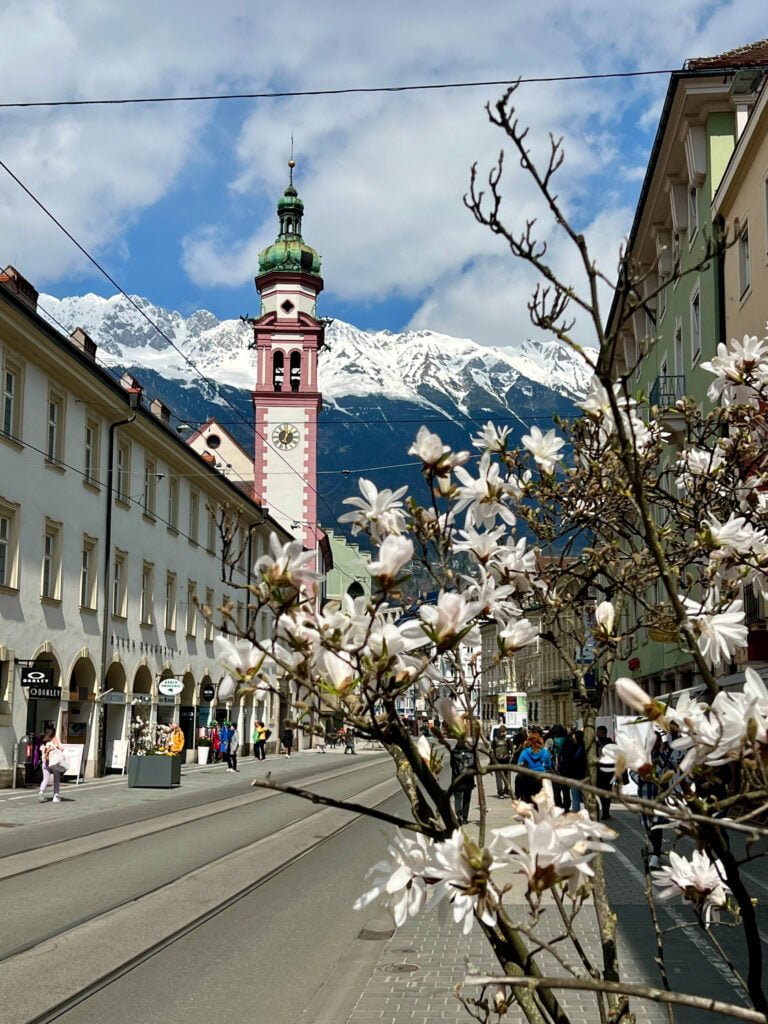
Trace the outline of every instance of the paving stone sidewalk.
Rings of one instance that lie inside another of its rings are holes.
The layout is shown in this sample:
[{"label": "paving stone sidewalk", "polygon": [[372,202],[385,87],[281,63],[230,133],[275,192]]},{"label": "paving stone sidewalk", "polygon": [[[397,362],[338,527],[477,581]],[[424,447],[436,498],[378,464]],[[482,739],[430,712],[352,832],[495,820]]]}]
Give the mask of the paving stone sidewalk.
[{"label": "paving stone sidewalk", "polygon": [[[345,1024],[392,1024],[467,1021],[471,1019],[454,994],[454,987],[469,973],[497,974],[498,966],[477,926],[466,938],[455,925],[440,927],[437,911],[412,918],[385,943],[368,981],[344,1020]],[[619,950],[627,982],[660,984],[659,973],[654,963],[655,943],[643,890],[642,854],[643,834],[635,815],[620,809],[613,814],[611,823],[620,834],[616,853],[606,857],[607,879],[619,925]],[[730,977],[712,955],[700,933],[681,928],[671,938],[666,964],[673,982],[679,978],[681,990],[741,1003]],[[558,996],[571,1024],[595,1024],[599,1019],[593,994],[561,990]],[[599,937],[594,910],[588,906],[581,911],[577,931],[588,955],[597,965],[601,963]],[[638,1024],[668,1024],[667,1010],[657,1003],[632,1001]],[[549,904],[536,931],[548,940],[561,933],[560,920],[554,904]],[[522,923],[531,921],[519,880],[504,902]],[[509,822],[508,803],[489,797],[488,828],[500,827]],[[726,1018],[700,1012],[677,1009],[677,1024],[713,1024]],[[583,970],[568,942],[556,946],[569,965],[583,975]],[[548,953],[539,959],[543,971],[558,975],[565,971]],[[513,1024],[524,1019],[518,1007],[512,1007],[504,1020]],[[477,833],[477,822],[469,824],[469,831]],[[677,912],[686,923],[681,907]]]}]

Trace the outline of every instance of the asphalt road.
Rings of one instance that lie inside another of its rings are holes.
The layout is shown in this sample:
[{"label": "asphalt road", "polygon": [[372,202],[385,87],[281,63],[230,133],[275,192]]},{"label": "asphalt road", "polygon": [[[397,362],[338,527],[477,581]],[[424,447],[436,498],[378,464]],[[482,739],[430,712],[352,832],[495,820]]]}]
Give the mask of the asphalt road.
[{"label": "asphalt road", "polygon": [[[323,987],[342,983],[348,960],[369,962],[378,943],[357,938],[367,924],[391,934],[379,910],[359,914],[351,909],[352,897],[365,888],[365,871],[385,852],[385,825],[290,796],[251,788],[248,781],[265,769],[248,763],[237,777],[200,772],[187,774],[180,790],[148,793],[145,799],[123,787],[73,791],[70,800],[78,803],[77,814],[61,815],[67,804],[0,808],[0,819],[16,816],[16,827],[0,836],[0,897],[4,920],[0,936],[0,996],[14,1003],[15,1020],[81,1022],[209,1022],[224,1014],[277,1023],[297,1020]],[[403,807],[389,757],[371,754],[357,759],[311,756],[272,763],[274,777],[339,799],[369,802],[394,812]],[[79,990],[78,977],[95,981],[103,970],[108,975],[106,988],[93,984],[83,1001],[57,1015],[42,1013]],[[114,969],[122,943],[130,970]],[[140,953],[157,944],[162,947],[146,960]],[[187,923],[177,929],[176,910]]]}]

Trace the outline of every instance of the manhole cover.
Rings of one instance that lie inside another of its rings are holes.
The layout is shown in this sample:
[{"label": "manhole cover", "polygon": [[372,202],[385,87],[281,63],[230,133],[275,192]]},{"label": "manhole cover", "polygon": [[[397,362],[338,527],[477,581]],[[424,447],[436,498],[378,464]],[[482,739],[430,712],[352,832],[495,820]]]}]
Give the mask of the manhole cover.
[{"label": "manhole cover", "polygon": [[410,973],[419,970],[418,965],[405,963],[400,963],[398,964],[393,964],[383,965],[380,970],[387,973]]}]

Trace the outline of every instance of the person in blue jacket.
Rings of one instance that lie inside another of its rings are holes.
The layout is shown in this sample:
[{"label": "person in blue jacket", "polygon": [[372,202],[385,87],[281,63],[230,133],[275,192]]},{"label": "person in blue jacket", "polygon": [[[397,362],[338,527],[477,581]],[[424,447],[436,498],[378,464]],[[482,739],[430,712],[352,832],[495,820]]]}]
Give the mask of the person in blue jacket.
[{"label": "person in blue jacket", "polygon": [[[540,732],[531,730],[527,738],[517,763],[521,766],[542,773],[552,771],[552,759],[550,753],[544,746],[544,741]],[[531,802],[533,796],[539,792],[543,781],[528,775],[517,774],[516,779],[515,792],[518,799]]]},{"label": "person in blue jacket", "polygon": [[230,752],[229,748],[230,740],[233,730],[230,722],[224,722],[220,728],[220,748],[222,757],[227,766],[227,770],[231,770],[232,766]]}]

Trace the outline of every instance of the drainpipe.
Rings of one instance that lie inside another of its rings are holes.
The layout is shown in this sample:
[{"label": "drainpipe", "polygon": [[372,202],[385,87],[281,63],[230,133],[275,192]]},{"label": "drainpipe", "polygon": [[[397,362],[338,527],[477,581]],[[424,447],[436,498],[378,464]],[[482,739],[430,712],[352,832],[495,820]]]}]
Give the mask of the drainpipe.
[{"label": "drainpipe", "polygon": [[[725,281],[725,249],[718,248],[715,259],[716,292],[717,310],[717,342],[726,344],[726,310]],[[725,241],[726,224],[722,215],[717,215],[714,223],[721,241]]]},{"label": "drainpipe", "polygon": [[[101,669],[100,679],[97,680],[93,706],[94,711],[101,695],[107,671],[107,655],[110,615],[110,600],[111,596],[110,583],[110,568],[113,502],[114,448],[114,439],[116,429],[135,420],[141,397],[141,388],[127,388],[129,407],[133,410],[130,416],[110,424],[108,435],[108,454],[106,492],[106,507],[104,545],[103,594]],[[100,730],[98,728],[94,753],[95,770],[100,756]]]}]

